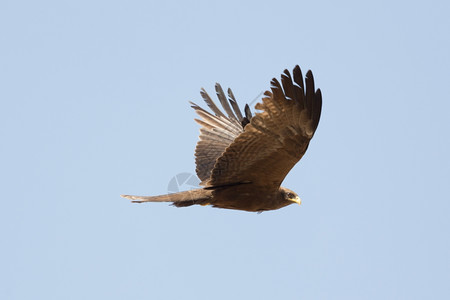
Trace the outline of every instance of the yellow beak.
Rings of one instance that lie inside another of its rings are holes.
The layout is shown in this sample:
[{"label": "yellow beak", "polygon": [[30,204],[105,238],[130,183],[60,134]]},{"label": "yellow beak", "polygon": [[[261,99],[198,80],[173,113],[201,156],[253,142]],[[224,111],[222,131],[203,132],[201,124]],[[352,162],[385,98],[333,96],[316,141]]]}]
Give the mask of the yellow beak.
[{"label": "yellow beak", "polygon": [[293,199],[291,200],[294,202],[298,204],[299,205],[301,205],[301,200],[298,196]]}]

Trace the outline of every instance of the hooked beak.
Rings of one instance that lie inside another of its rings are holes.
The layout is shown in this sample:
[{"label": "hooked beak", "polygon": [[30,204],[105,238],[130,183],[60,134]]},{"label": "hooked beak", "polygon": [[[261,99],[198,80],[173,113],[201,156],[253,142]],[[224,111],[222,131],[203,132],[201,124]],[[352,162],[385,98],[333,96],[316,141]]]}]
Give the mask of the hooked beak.
[{"label": "hooked beak", "polygon": [[301,201],[302,202],[300,198],[301,197],[296,196],[298,197],[296,197],[293,199],[291,200],[294,202],[298,204],[299,205],[301,205]]}]

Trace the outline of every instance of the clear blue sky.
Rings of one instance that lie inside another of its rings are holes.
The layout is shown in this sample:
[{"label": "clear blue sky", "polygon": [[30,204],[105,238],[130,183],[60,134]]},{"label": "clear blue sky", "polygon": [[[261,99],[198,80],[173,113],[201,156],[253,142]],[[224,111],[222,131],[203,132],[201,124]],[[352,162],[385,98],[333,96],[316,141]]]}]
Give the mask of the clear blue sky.
[{"label": "clear blue sky", "polygon": [[[4,1],[0,1],[0,138],[0,177],[2,198],[0,213],[0,299],[408,299],[450,299],[450,162],[449,158],[450,6],[449,1],[227,1],[215,2],[112,1]],[[301,207],[293,205],[277,211],[257,214],[200,207],[179,209],[163,204],[134,205],[118,196],[124,194],[166,194],[170,180],[181,172],[195,173],[193,151],[199,135],[188,100],[200,102],[199,88],[203,87],[213,94],[215,81],[231,88],[242,105],[270,86],[269,80],[298,64],[305,70],[312,69],[324,100],[321,123],[305,157],[289,174],[283,185],[296,191],[304,201]]]}]

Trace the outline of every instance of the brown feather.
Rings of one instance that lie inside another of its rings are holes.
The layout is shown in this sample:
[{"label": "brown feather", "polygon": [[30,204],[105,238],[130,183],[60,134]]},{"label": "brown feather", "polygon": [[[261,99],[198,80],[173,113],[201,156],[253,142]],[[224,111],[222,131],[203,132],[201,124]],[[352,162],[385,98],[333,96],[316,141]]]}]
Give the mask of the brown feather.
[{"label": "brown feather", "polygon": [[195,149],[196,165],[196,173],[202,182],[201,185],[210,178],[212,170],[218,158],[222,155],[225,150],[234,140],[238,136],[243,132],[243,126],[233,113],[226,99],[221,87],[217,83],[216,89],[220,102],[229,116],[228,118],[222,113],[204,89],[202,89],[201,93],[204,100],[214,113],[214,115],[195,104],[191,102],[192,106],[201,119],[194,120],[201,125],[199,141]]},{"label": "brown feather", "polygon": [[231,89],[229,87],[228,89],[228,95],[230,104],[231,104],[235,114],[238,119],[238,120],[242,121],[243,117],[233,93]]},{"label": "brown feather", "polygon": [[[282,77],[283,88],[277,79],[272,80],[271,92],[265,94],[262,103],[258,103],[255,108],[263,111],[254,116],[246,127],[244,132],[240,134],[218,159],[212,171],[210,180],[206,182],[207,186],[213,186],[236,182],[250,182],[268,190],[277,190],[285,177],[294,165],[301,159],[308,147],[309,142],[317,126],[317,121],[320,117],[321,98],[319,93],[317,97],[314,88],[314,80],[310,71],[308,71],[306,81],[306,91],[302,93],[295,87],[289,72]],[[297,66],[294,70],[294,79],[301,89],[303,84],[299,77],[302,73]]]},{"label": "brown feather", "polygon": [[[157,196],[141,196],[125,195],[121,195],[121,197],[133,200],[132,203],[155,202],[173,202],[174,205],[177,206],[177,203],[192,203],[189,205],[198,204],[203,204],[210,200],[212,196],[212,192],[208,190],[202,189],[196,189],[192,190],[186,191]],[[187,206],[186,204],[182,206]]]},{"label": "brown feather", "polygon": [[229,119],[233,119],[234,120],[239,121],[236,117],[231,109],[229,104],[227,100],[224,92],[220,84],[216,83],[215,87],[217,96],[223,108],[227,114]]}]

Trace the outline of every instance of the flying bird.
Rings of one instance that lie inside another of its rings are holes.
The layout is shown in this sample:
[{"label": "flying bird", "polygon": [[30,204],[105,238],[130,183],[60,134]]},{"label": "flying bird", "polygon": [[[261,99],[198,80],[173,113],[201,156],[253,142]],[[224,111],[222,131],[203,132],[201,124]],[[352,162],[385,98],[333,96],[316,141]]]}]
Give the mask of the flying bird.
[{"label": "flying bird", "polygon": [[227,90],[228,98],[219,84],[215,86],[217,96],[222,108],[220,109],[203,88],[200,93],[211,112],[191,102],[192,107],[201,118],[194,120],[201,125],[200,137],[195,150],[196,172],[200,180],[202,188],[158,196],[143,196],[121,195],[135,203],[150,202],[170,202],[177,207],[184,207],[194,205],[210,205],[214,207],[255,212],[260,212],[278,209],[294,203],[302,204],[299,196],[289,189],[280,186],[288,173],[305,153],[318,125],[321,113],[322,98],[320,89],[315,90],[313,75],[311,71],[306,72],[305,81],[298,65],[293,70],[293,77],[287,69],[281,76],[281,84],[275,77],[271,82],[271,90],[265,92],[261,103],[255,104],[255,109],[260,111],[252,115],[248,104],[242,113],[231,90]]}]

